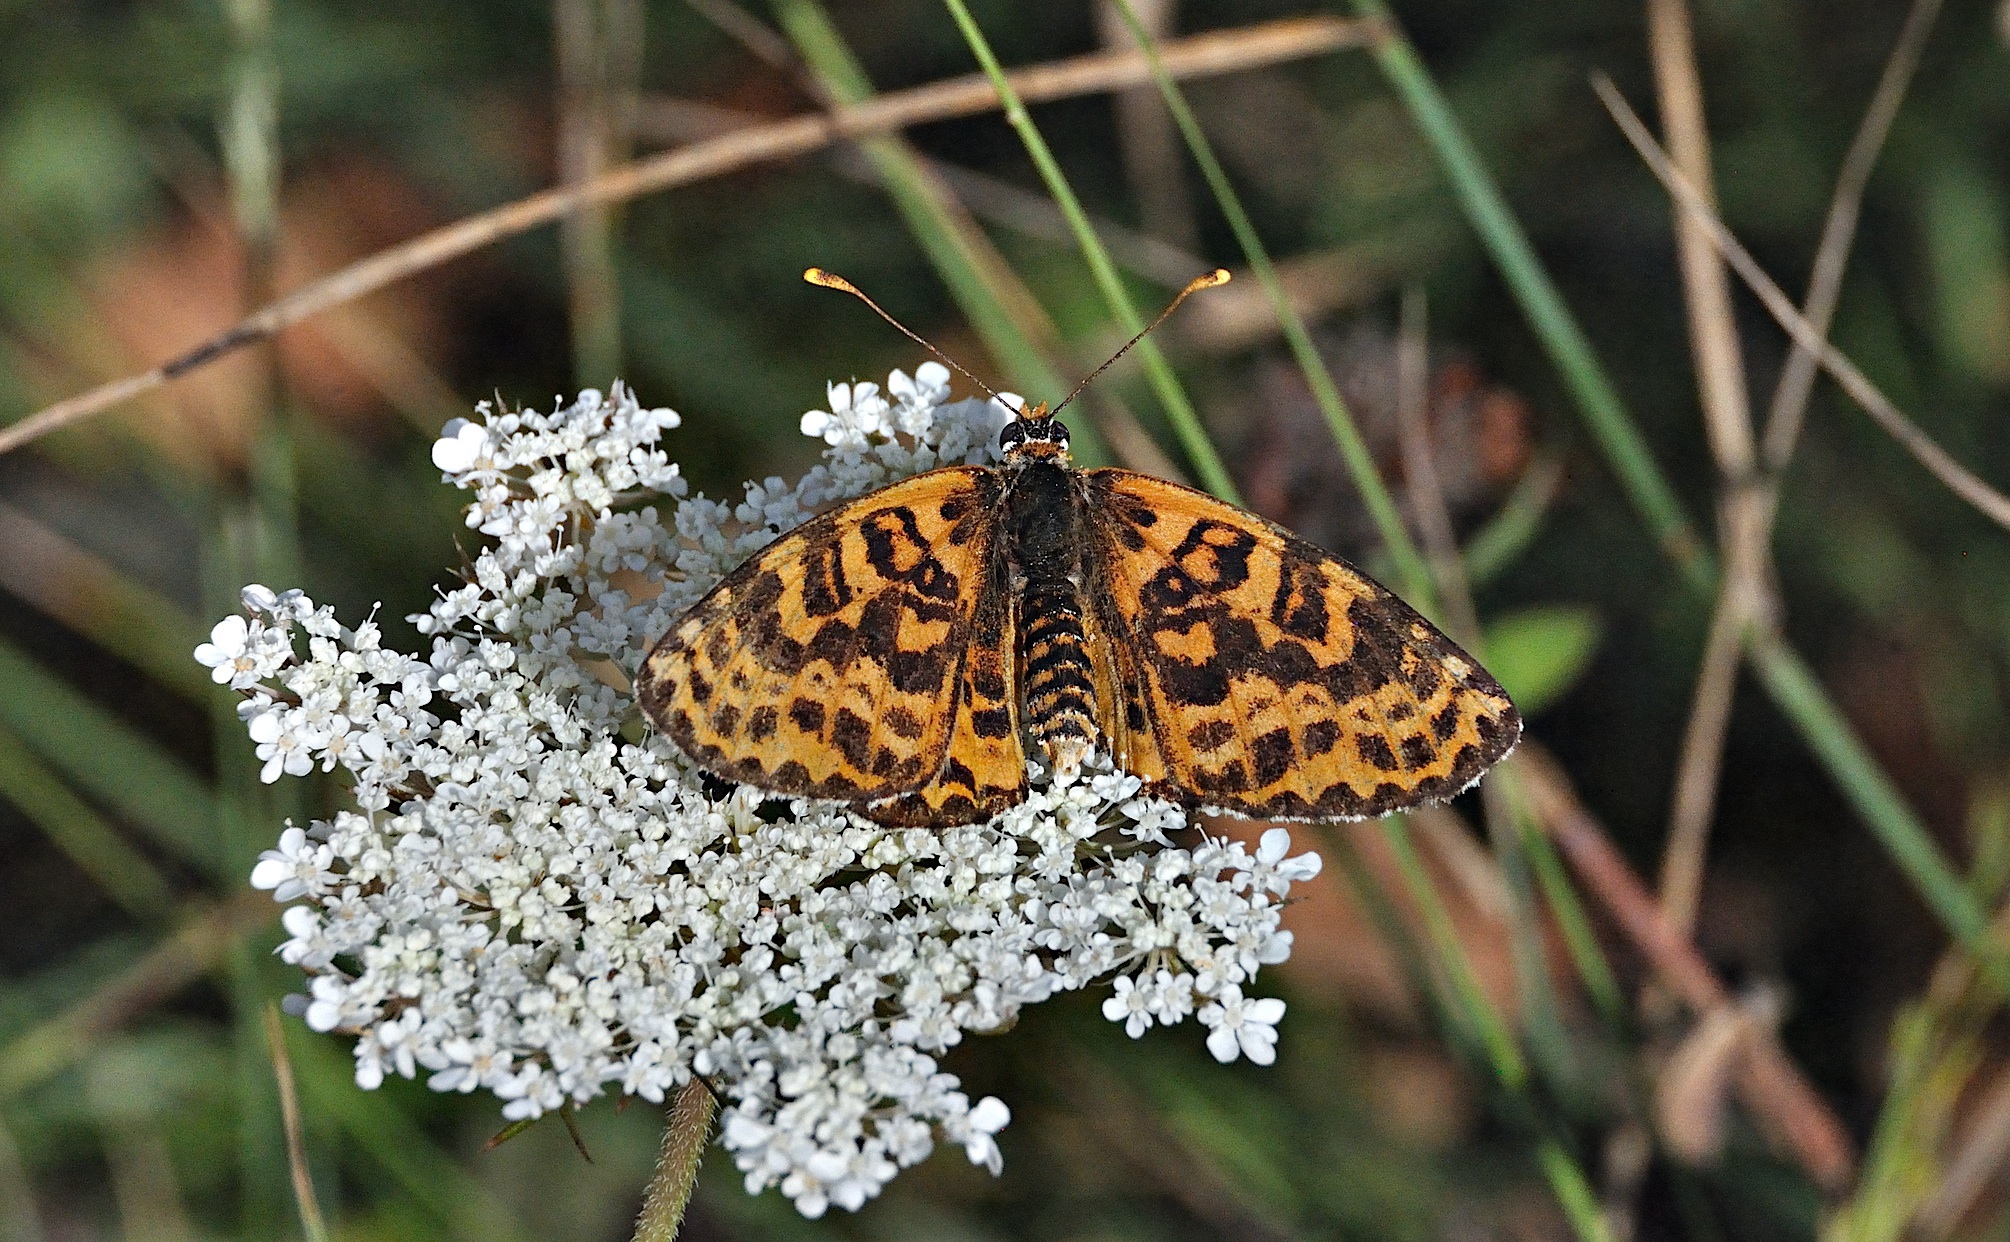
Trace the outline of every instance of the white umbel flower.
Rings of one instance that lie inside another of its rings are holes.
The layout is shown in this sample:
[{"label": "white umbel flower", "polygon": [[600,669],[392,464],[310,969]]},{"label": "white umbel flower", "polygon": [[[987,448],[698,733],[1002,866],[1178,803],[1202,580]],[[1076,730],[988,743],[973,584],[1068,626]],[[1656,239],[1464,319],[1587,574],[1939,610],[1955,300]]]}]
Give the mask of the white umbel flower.
[{"label": "white umbel flower", "polygon": [[1139,783],[1096,756],[1076,774],[1033,772],[1031,797],[992,822],[939,832],[890,830],[855,818],[844,807],[720,787],[641,721],[628,688],[649,642],[748,554],[817,511],[940,464],[989,461],[1006,410],[991,402],[947,402],[947,371],[932,362],[885,384],[836,385],[802,430],[827,442],[824,462],[799,481],[750,484],[734,505],[692,495],[658,440],[680,420],[616,387],[548,413],[487,408],[446,428],[432,458],[448,480],[472,494],[466,524],[489,537],[465,575],[412,621],[430,646],[412,654],[385,647],[372,620],[350,628],[301,592],[246,588],[245,615],[220,622],[197,657],[246,697],[240,709],[268,780],[339,768],[349,774],[355,808],[282,834],[251,875],[289,908],[280,956],[308,973],[307,993],[288,1004],[312,1029],[353,1034],[359,1085],[424,1075],[437,1091],[492,1093],[509,1119],[530,1118],[613,1091],[658,1103],[699,1074],[724,1100],[723,1139],[753,1193],[778,1184],[805,1215],[859,1207],[944,1140],[996,1172],[1009,1108],[994,1097],[972,1102],[936,1059],[968,1034],[1009,1027],[1024,1004],[1114,978],[1107,1014],[1135,1033],[1200,1012],[1213,1051],[1270,1062],[1282,1003],[1241,998],[1252,971],[1289,951],[1277,919],[1289,884],[1316,872],[1316,858],[1288,858],[1288,836],[1270,832],[1258,852],[1193,831],[1180,807],[1139,796]]}]

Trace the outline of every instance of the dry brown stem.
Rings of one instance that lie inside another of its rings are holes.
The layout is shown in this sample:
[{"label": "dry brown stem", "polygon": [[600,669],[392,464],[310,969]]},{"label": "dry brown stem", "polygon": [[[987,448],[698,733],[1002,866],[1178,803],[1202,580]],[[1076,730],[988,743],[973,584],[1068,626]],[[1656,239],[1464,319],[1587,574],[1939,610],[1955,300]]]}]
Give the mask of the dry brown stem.
[{"label": "dry brown stem", "polygon": [[[1797,342],[1772,396],[1755,475],[1748,425],[1741,445],[1726,453],[1719,434],[1711,437],[1725,483],[1719,505],[1719,533],[1725,568],[1706,641],[1676,777],[1660,887],[1664,906],[1684,926],[1691,922],[1698,899],[1737,669],[1749,626],[1776,627],[1780,607],[1770,571],[1770,533],[1777,510],[1779,481],[1797,441],[1818,360],[1814,351]],[[1915,0],[1843,163],[1830,202],[1802,315],[1824,340],[1832,320],[1867,180],[1911,79],[1941,0]],[[1690,85],[1675,93],[1664,89],[1663,107],[1677,164],[1696,186],[1708,192],[1708,163],[1682,159],[1677,129],[1701,123],[1701,104],[1684,15],[1679,46],[1655,43],[1657,78],[1683,79]],[[1689,212],[1677,212],[1678,235],[1708,247],[1712,241]],[[1727,304],[1711,332],[1731,333]],[[1723,265],[1712,256],[1712,267],[1721,283]],[[1704,351],[1699,338],[1698,367],[1704,369]],[[1689,117],[1682,127],[1675,123],[1676,112]],[[1711,384],[1704,383],[1707,417]],[[1651,0],[1659,7],[1675,0]]]},{"label": "dry brown stem", "polygon": [[[122,378],[60,401],[0,431],[0,454],[154,389],[248,345],[267,339],[286,326],[457,257],[571,214],[771,161],[793,158],[839,141],[1001,108],[991,81],[974,74],[882,96],[858,107],[802,116],[752,127],[622,166],[581,185],[550,189],[426,233],[304,286],[246,317],[228,331],[145,373]],[[1220,75],[1363,45],[1380,36],[1380,24],[1362,20],[1315,17],[1290,19],[1170,41],[1159,50],[1174,78]],[[1150,69],[1142,52],[1103,52],[1020,70],[1010,76],[1024,102],[1033,103],[1142,85],[1150,81]]]},{"label": "dry brown stem", "polygon": [[263,1027],[274,1069],[291,1181],[307,1242],[324,1242],[328,1235],[306,1158],[302,1119],[294,1071],[287,1045],[280,1011],[276,1003],[268,1002],[263,1013]]},{"label": "dry brown stem", "polygon": [[1800,345],[1814,353],[1823,367],[1866,413],[1947,489],[1998,525],[2010,530],[2010,499],[1961,465],[1897,407],[1842,353],[1834,348],[1799,311],[1678,170],[1609,79],[1599,75],[1593,86],[1629,141],[1672,196],[1689,212],[1704,222],[1713,244],[1785,331]]},{"label": "dry brown stem", "polygon": [[[1665,986],[1696,1014],[1707,1015],[1736,1002],[1684,934],[1668,920],[1657,901],[1612,844],[1603,829],[1578,800],[1560,768],[1536,743],[1524,741],[1513,762],[1536,818],[1625,937],[1649,962]],[[1770,1035],[1752,1038],[1737,1080],[1739,1093],[1751,1111],[1786,1148],[1816,1184],[1833,1193],[1848,1184],[1855,1166],[1854,1147],[1840,1122]]]},{"label": "dry brown stem", "polygon": [[[1747,561],[1759,553],[1733,533],[1745,525],[1739,493],[1754,470],[1756,454],[1746,378],[1724,263],[1695,219],[1677,208],[1674,223],[1701,407],[1709,444],[1721,477],[1719,544],[1727,567],[1722,598],[1732,606],[1718,609],[1704,653],[1675,783],[1661,878],[1661,904],[1674,926],[1686,932],[1694,923],[1744,627],[1759,602],[1731,584],[1764,585]],[[1708,131],[1687,0],[1647,0],[1649,42],[1663,124],[1675,164],[1714,208],[1715,200]]]}]

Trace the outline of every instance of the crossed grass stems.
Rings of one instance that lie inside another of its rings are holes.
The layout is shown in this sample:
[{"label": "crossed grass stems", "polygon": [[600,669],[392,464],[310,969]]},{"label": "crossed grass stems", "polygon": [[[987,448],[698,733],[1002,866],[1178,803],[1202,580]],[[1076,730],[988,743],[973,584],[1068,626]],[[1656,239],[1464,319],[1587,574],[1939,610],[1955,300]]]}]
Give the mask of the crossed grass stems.
[{"label": "crossed grass stems", "polygon": [[[816,0],[779,0],[779,34],[721,0],[690,3],[825,104],[826,113],[745,126],[630,164],[613,133],[633,131],[635,65],[576,57],[568,62],[561,139],[598,152],[564,158],[561,186],[398,245],[278,299],[221,337],[147,372],[80,394],[0,431],[0,453],[167,383],[301,319],[520,231],[560,221],[582,368],[608,369],[613,203],[691,181],[853,140],[1010,383],[1024,391],[1058,392],[1075,365],[1051,320],[981,230],[945,175],[897,135],[906,125],[1003,107],[1115,319],[1130,332],[1142,326],[1113,258],[1026,110],[1027,102],[1151,84],[1208,185],[1318,402],[1404,593],[1476,651],[1480,639],[1461,554],[1432,474],[1424,405],[1422,296],[1405,296],[1398,348],[1400,439],[1423,547],[1413,540],[1255,230],[1175,81],[1361,46],[1373,55],[1451,181],[1463,211],[1523,309],[1634,506],[1688,585],[1716,597],[1682,756],[1659,897],[1636,877],[1534,742],[1483,786],[1483,808],[1514,936],[1521,1032],[1488,1000],[1401,816],[1378,822],[1424,939],[1368,871],[1347,831],[1327,829],[1328,846],[1460,1053],[1496,1084],[1502,1110],[1530,1133],[1541,1169],[1578,1238],[1623,1232],[1629,1186],[1608,1184],[1602,1205],[1566,1123],[1536,1085],[1573,1065],[1540,938],[1544,908],[1565,940],[1579,982],[1615,1041],[1630,1042],[1635,1023],[1563,864],[1655,970],[1656,1002],[1739,1027],[1736,1089],[1763,1127],[1825,1192],[1843,1193],[1856,1171],[1850,1140],[1759,1019],[1743,1011],[1688,942],[1736,668],[1748,664],[1957,942],[1914,1022],[1857,1196],[1833,1217],[1843,1227],[1870,1220],[1922,1141],[1908,1129],[1929,1102],[1925,1083],[2010,985],[2001,936],[1780,634],[1780,604],[1765,568],[1769,533],[1816,369],[1824,369],[1943,484],[2000,524],[2010,524],[2010,503],[1943,453],[1826,342],[1862,192],[1939,5],[1916,0],[1838,179],[1805,306],[1797,312],[1715,217],[1692,39],[1683,0],[1648,0],[1650,47],[1672,159],[1604,81],[1598,93],[1671,195],[1707,437],[1720,474],[1717,556],[1707,551],[1491,178],[1381,0],[1354,0],[1356,19],[1300,19],[1171,41],[1156,38],[1127,0],[1113,2],[1136,46],[1007,74],[961,0],[944,0],[984,73],[878,97]],[[176,935],[83,1002],[16,1040],[0,1058],[0,1095],[11,1095],[73,1063],[88,1046],[202,973],[225,968],[238,1006],[239,1078],[276,1064],[284,1095],[253,1091],[285,1116],[290,1169],[307,1235],[326,1236],[304,1168],[290,1060],[269,1036],[246,952],[272,912],[238,900],[180,915]],[[118,727],[89,715],[57,767],[197,856],[228,886],[273,809],[243,764],[228,763],[221,793],[201,789],[135,741],[132,760],[174,794],[168,815],[88,772],[90,724]],[[36,758],[0,736],[0,761],[10,792],[29,791],[36,819],[62,825],[120,904],[155,919],[167,909],[166,885]],[[344,1119],[414,1196],[505,1237],[517,1232],[442,1155],[410,1161],[427,1143],[366,1093],[319,1091],[313,1104]],[[236,565],[296,562],[284,426],[256,460],[249,503],[221,514],[212,558],[219,587]],[[1727,259],[1796,342],[1760,438],[1752,430],[1728,296]],[[672,1237],[694,1176],[711,1099],[699,1090],[678,1101],[637,1237]],[[1235,487],[1169,363],[1149,338],[1136,351],[1195,476],[1214,493],[1236,501]],[[1097,394],[1079,453],[1174,475],[1176,467],[1115,398]],[[273,134],[251,132],[242,147],[265,156],[228,161],[241,227],[256,256],[274,218]],[[1,650],[12,684],[38,683],[54,709],[90,707],[77,693]],[[239,96],[277,89],[257,68],[266,30],[240,30],[246,58],[230,80]],[[1636,1058],[1626,1077],[1626,1125],[1644,1135],[1652,1091]],[[139,663],[190,689],[187,671],[146,650]],[[1921,1211],[1950,1222],[1966,1202],[1944,1193]],[[1968,1151],[1954,1162],[1974,1183],[1992,1151]],[[192,838],[199,823],[223,824],[223,849]],[[608,49],[619,30],[573,32]],[[1535,533],[1523,512],[1514,539]]]}]

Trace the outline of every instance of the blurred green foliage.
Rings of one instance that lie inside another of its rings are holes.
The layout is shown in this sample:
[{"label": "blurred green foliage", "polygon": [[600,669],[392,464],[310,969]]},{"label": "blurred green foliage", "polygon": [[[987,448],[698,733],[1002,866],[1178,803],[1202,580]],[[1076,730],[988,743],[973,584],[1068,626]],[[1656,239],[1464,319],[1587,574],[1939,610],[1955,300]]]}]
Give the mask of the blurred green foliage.
[{"label": "blurred green foliage", "polygon": [[[247,580],[293,585],[399,633],[472,539],[426,455],[432,430],[480,398],[532,405],[615,376],[572,374],[573,251],[547,228],[425,274],[117,412],[0,459],[0,1012],[0,1226],[10,1237],[284,1237],[297,1234],[259,1012],[299,978],[269,958],[277,913],[245,900],[243,878],[284,819],[335,805],[339,789],[262,787],[232,710],[184,654]],[[1276,1067],[1215,1066],[1191,1026],[1126,1040],[1085,997],[1063,998],[950,1059],[970,1087],[1012,1103],[1001,1180],[940,1155],[856,1216],[805,1223],[775,1194],[751,1200],[720,1156],[702,1173],[691,1238],[1568,1237],[1535,1152],[1556,1152],[1646,1238],[1898,1237],[1909,1221],[1940,1236],[2005,1237],[2001,1173],[1949,1208],[1942,1175],[1982,1155],[2003,1056],[1987,984],[1930,975],[1946,936],[1780,712],[1746,683],[1736,698],[1698,942],[1729,983],[1787,996],[1784,1044],[1872,1152],[1863,1194],[1840,1216],[1738,1111],[1716,1162],[1627,1161],[1623,1144],[1681,1027],[1653,1018],[1603,1021],[1558,957],[1552,996],[1508,959],[1509,927],[1431,833],[1407,891],[1366,828],[1340,830],[1331,887],[1304,902],[1295,963],[1265,980],[1292,1000]],[[552,182],[567,133],[553,51],[553,3],[363,5],[322,0],[0,5],[0,422],[202,343],[272,291]],[[1642,875],[1654,874],[1708,611],[1650,540],[1406,107],[1365,52],[1349,51],[1183,87],[1261,237],[1287,271],[1341,270],[1307,317],[1403,512],[1414,514],[1384,400],[1397,289],[1427,289],[1441,476],[1482,585],[1477,603],[1496,670]],[[1120,330],[1055,214],[1004,209],[1045,191],[1018,139],[995,114],[919,127],[871,171],[842,149],[624,204],[607,222],[623,380],[686,418],[670,447],[712,494],[813,459],[795,424],[830,382],[914,367],[918,352],[852,303],[801,284],[808,263],[843,272],[991,382],[1026,385],[1093,367]],[[1858,733],[1991,910],[2000,898],[2010,662],[2010,557],[2004,541],[1824,385],[1786,483],[1775,547],[1786,629]],[[1600,69],[1645,109],[1654,96],[1638,6],[1429,0],[1397,12],[1689,512],[1711,514],[1718,483],[1701,432],[1666,203],[1584,86]],[[2010,8],[1950,2],[1871,185],[1833,337],[1939,443],[1987,479],[2010,480]],[[592,1164],[550,1123],[483,1154],[501,1120],[490,1099],[353,1086],[346,1047],[290,1025],[311,1170],[338,1238],[625,1237],[655,1150],[659,1118],[604,1101],[578,1118]],[[1705,0],[1694,13],[1724,217],[1790,290],[1804,283],[1836,168],[1904,14],[1896,4]],[[1275,325],[1237,331],[1199,304],[1161,342],[1251,503],[1372,566],[1380,554],[1321,419],[1297,393]],[[1143,309],[1192,272],[1244,258],[1190,163],[1154,171],[1142,136],[1097,96],[1035,107],[1033,116]],[[736,42],[698,3],[634,0],[643,29],[632,150],[817,106],[815,78]],[[926,0],[831,5],[834,32],[881,93],[974,70],[949,13]],[[276,106],[278,252],[244,248],[221,126],[267,82]],[[1532,1084],[1505,1086],[1443,985],[1452,953],[1406,919],[1443,890],[1443,929],[1535,1065]],[[986,3],[971,10],[1008,68],[1095,47],[1095,6]],[[1046,312],[1055,338],[1017,353],[963,264],[989,247]],[[1088,415],[1104,433],[1127,414],[1178,469],[1194,469],[1150,386],[1130,367],[1107,376]],[[915,168],[981,174],[962,246],[934,245]],[[1190,33],[1311,11],[1283,0],[1186,0],[1174,29]],[[1761,398],[1785,355],[1781,336],[1741,299],[1739,330]],[[1142,234],[1146,199],[1191,203],[1188,254]],[[1534,921],[1512,846],[1496,833],[1493,881]],[[1587,900],[1629,997],[1645,971]]]}]

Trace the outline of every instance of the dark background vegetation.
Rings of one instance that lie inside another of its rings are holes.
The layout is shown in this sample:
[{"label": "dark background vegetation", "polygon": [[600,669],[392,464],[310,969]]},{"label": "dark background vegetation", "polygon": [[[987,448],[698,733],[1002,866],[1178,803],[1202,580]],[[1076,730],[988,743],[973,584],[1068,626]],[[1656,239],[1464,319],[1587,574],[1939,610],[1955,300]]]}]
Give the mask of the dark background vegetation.
[{"label": "dark background vegetation", "polygon": [[[1008,383],[857,153],[837,148],[630,202],[611,225],[613,348],[572,330],[578,270],[546,227],[406,282],[0,461],[0,1231],[10,1238],[290,1237],[296,1230],[259,1007],[298,983],[266,957],[277,923],[241,881],[284,817],[334,804],[336,789],[261,790],[229,706],[186,655],[247,579],[303,587],[353,620],[379,600],[397,638],[469,538],[426,453],[436,427],[486,396],[534,406],[616,376],[685,417],[669,442],[695,485],[715,494],[815,459],[795,424],[831,380],[883,378],[919,353],[853,302],[800,282],[808,263],[843,272],[987,379]],[[1430,1016],[1331,867],[1295,916],[1300,951],[1263,982],[1291,1001],[1276,1067],[1215,1066],[1192,1024],[1129,1041],[1082,995],[1038,1007],[1007,1035],[965,1044],[948,1066],[1014,1108],[998,1181],[943,1153],[858,1214],[802,1223],[776,1194],[749,1200],[723,1157],[702,1174],[690,1238],[1569,1237],[1532,1154],[1531,1106],[1641,1238],[1813,1237],[1835,1209],[1734,1105],[1715,1153],[1629,1173],[1612,1137],[1655,1109],[1616,1084],[1664,1065],[1687,1019],[1601,1024],[1557,951],[1561,1016],[1576,1058],[1512,1100]],[[378,4],[272,0],[266,45],[251,1],[5,4],[0,19],[0,420],[196,346],[269,296],[420,231],[551,184],[563,140],[552,0]],[[1460,532],[1479,533],[1537,469],[1562,469],[1533,533],[1478,586],[1481,618],[1525,622],[1509,656],[1533,670],[1532,728],[1642,875],[1655,876],[1709,608],[1660,556],[1577,417],[1569,394],[1374,60],[1356,49],[1187,87],[1273,253],[1354,263],[1314,311],[1315,330],[1405,503],[1388,392],[1399,293],[1424,291],[1437,381],[1431,415]],[[1775,549],[1787,634],[1988,908],[2010,861],[2005,675],[2010,672],[2010,546],[1823,381],[1786,484]],[[1965,1153],[1985,1159],[1999,1058],[1985,1019],[1919,1007],[1947,936],[1772,702],[1746,681],[1735,700],[1697,941],[1729,984],[1779,998],[1785,1044],[1861,1144],[1894,1116],[1894,1020],[1939,1021],[1941,1109],[1904,1131],[1899,1170],[1918,1174],[1886,1237]],[[1651,117],[1654,90],[1639,5],[1432,0],[1399,5],[1401,18],[1610,371],[1661,466],[1707,531],[1719,480],[1702,432],[1669,205],[1586,85],[1602,69]],[[1833,339],[1937,440],[1986,479],[2010,476],[2010,9],[1949,2],[1870,186]],[[658,1116],[603,1100],[579,1118],[591,1164],[549,1123],[486,1155],[495,1103],[397,1082],[368,1097],[346,1082],[347,1048],[291,1027],[312,1168],[339,1237],[624,1237],[654,1153]],[[1803,287],[1837,168],[1905,14],[1902,3],[1698,0],[1694,20],[1724,216],[1790,291]],[[1163,338],[1246,494],[1270,516],[1386,568],[1273,327],[1235,333],[1201,299]],[[929,159],[1003,184],[958,182],[998,248],[1053,315],[1080,375],[1120,337],[1012,131],[995,114],[919,127],[907,137]],[[763,62],[689,4],[647,0],[641,13],[636,151],[815,106],[791,69]],[[1201,269],[1243,257],[1191,168],[1154,178],[1105,96],[1033,111],[1084,202],[1119,243],[1156,234]],[[970,72],[975,61],[946,12],[928,0],[859,0],[831,15],[880,91]],[[1092,3],[984,3],[975,12],[1009,67],[1090,51],[1101,40]],[[278,209],[266,244],[227,151],[249,66],[272,74]],[[1458,868],[1483,848],[1427,852],[1490,995],[1517,993],[1498,918]],[[1760,411],[1788,343],[1742,294],[1739,330]],[[1184,2],[1177,34],[1309,12],[1283,0]],[[1993,1173],[1947,1226],[1963,1237],[2010,1237]],[[1186,466],[1137,369],[1103,383]],[[1629,995],[1646,971],[1589,900]],[[1155,306],[1178,280],[1131,269],[1133,303]],[[1394,885],[1370,828],[1351,828],[1371,873]],[[1672,1106],[1704,1109],[1722,1090],[1705,1083]]]}]

